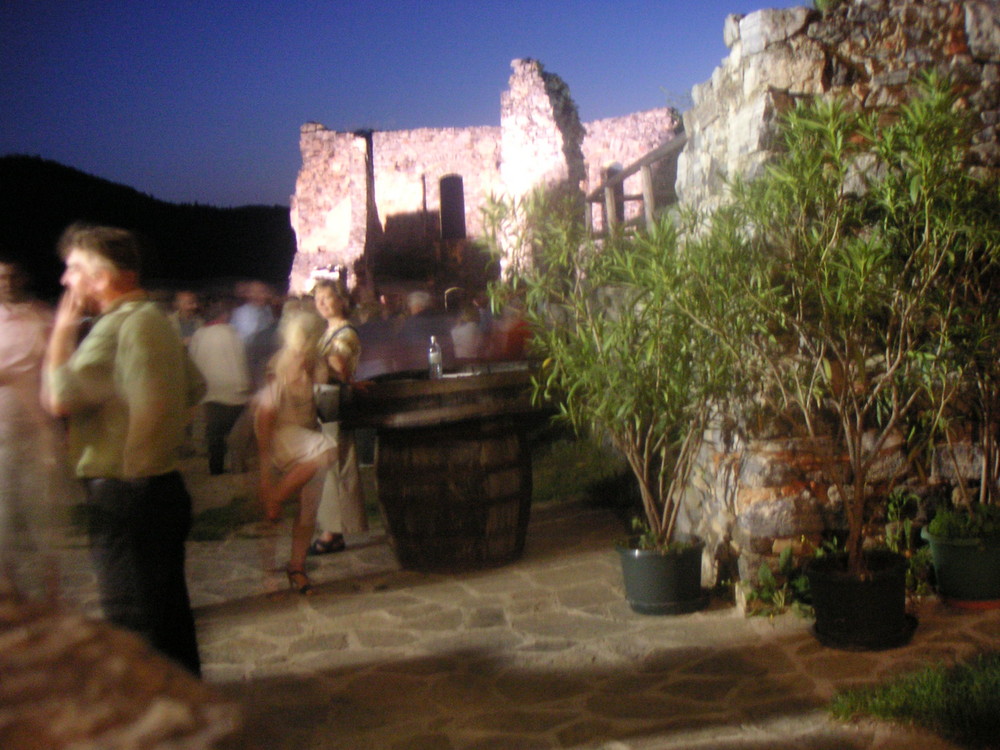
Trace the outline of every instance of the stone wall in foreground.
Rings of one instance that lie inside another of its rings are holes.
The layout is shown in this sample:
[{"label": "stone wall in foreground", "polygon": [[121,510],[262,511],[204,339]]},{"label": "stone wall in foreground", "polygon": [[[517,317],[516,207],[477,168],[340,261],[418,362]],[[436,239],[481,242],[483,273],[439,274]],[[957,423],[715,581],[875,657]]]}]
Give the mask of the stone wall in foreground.
[{"label": "stone wall in foreground", "polygon": [[723,200],[725,179],[735,174],[753,177],[774,154],[777,117],[801,98],[811,96],[841,96],[854,105],[867,109],[885,108],[907,100],[920,73],[933,68],[958,83],[964,91],[963,103],[975,113],[979,128],[974,138],[973,163],[994,168],[1000,166],[1000,11],[996,2],[933,0],[853,0],[824,13],[806,7],[758,11],[745,16],[729,15],[723,33],[730,53],[707,82],[692,88],[694,107],[683,115],[688,142],[680,158],[676,188],[682,202],[708,209]]}]

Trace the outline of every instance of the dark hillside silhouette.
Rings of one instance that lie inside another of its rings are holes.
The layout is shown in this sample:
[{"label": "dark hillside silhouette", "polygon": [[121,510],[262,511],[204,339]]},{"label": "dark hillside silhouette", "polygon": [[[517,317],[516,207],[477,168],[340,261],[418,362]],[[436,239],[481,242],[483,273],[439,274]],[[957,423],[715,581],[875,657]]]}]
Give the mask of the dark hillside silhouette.
[{"label": "dark hillside silhouette", "polygon": [[195,204],[170,204],[129,188],[38,157],[0,156],[0,248],[21,261],[33,278],[33,288],[43,297],[53,298],[58,295],[61,264],[55,253],[55,244],[65,227],[75,221],[109,224],[133,230],[143,237],[152,250],[144,276],[156,285],[184,285],[245,278],[259,278],[284,290],[295,251],[295,237],[290,225],[287,206],[250,206],[235,208],[219,208]]}]

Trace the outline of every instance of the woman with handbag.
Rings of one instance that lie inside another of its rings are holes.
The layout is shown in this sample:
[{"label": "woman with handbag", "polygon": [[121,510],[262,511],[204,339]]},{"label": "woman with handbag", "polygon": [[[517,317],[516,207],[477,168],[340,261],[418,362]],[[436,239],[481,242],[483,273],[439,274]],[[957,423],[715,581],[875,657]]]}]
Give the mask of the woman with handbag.
[{"label": "woman with handbag", "polygon": [[[337,414],[321,415],[323,432],[337,443],[336,459],[328,471],[316,524],[322,530],[309,549],[309,554],[318,555],[342,551],[345,547],[344,533],[365,533],[368,528],[360,482],[355,441],[353,432],[343,429]],[[326,321],[326,329],[319,342],[319,352],[329,371],[329,384],[336,386],[341,400],[355,383],[354,376],[361,353],[361,343],[356,329],[349,322],[350,298],[337,280],[320,278],[314,290],[315,308]]]}]

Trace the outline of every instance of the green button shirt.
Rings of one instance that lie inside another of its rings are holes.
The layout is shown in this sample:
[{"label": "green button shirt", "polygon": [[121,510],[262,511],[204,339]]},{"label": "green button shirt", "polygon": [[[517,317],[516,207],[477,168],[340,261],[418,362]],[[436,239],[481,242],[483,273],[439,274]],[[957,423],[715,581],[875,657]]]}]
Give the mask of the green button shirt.
[{"label": "green button shirt", "polygon": [[145,298],[129,294],[100,317],[67,362],[49,373],[49,388],[68,413],[70,454],[79,477],[128,479],[160,475],[175,470],[191,407],[199,402],[205,391],[205,382],[170,323],[156,305]]}]

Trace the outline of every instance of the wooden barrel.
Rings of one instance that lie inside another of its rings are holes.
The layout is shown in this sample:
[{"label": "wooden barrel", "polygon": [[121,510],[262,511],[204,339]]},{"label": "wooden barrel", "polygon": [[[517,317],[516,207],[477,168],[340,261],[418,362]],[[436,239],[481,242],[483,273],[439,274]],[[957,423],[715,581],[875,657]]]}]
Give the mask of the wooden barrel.
[{"label": "wooden barrel", "polygon": [[435,380],[404,378],[378,382],[356,396],[346,410],[345,419],[351,426],[377,428],[376,471],[379,505],[402,567],[430,571],[450,571],[496,566],[515,560],[523,552],[531,501],[531,462],[526,433],[549,415],[530,404],[531,372],[526,366],[515,370],[451,377]]},{"label": "wooden barrel", "polygon": [[518,558],[523,552],[530,512],[532,479],[530,455],[520,429],[508,419],[486,419],[419,429],[379,431],[376,464],[379,503],[401,565],[411,570],[452,571],[501,565]]}]

